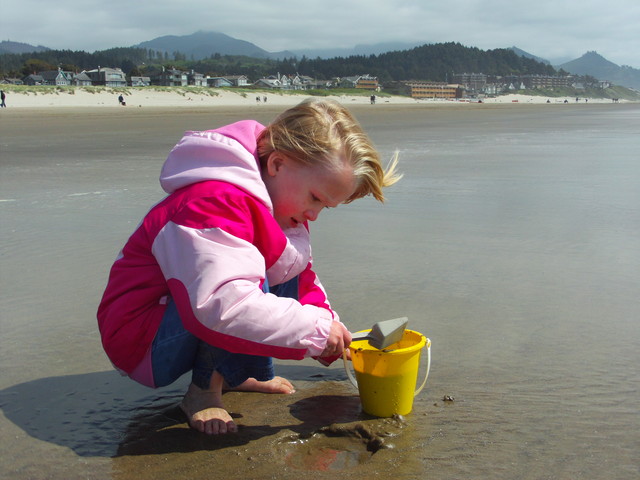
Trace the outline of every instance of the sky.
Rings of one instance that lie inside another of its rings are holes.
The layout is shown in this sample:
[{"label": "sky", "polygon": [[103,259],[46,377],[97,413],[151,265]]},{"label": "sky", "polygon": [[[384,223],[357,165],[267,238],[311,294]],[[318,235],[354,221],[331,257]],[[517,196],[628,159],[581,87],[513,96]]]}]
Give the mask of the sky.
[{"label": "sky", "polygon": [[640,68],[640,0],[543,0],[524,2],[513,0],[454,0],[442,1],[412,0],[329,0],[318,1],[298,0],[208,0],[160,0],[132,2],[128,0],[57,0],[53,2],[38,0],[4,1],[0,18],[0,39],[45,46],[54,49],[83,50],[89,52],[116,47],[126,47],[164,35],[188,35],[200,30],[220,32],[235,38],[248,41],[269,52],[314,48],[334,48],[390,42],[410,42],[416,46],[431,43],[456,42],[485,50],[515,46],[529,53],[552,61],[576,59],[588,51],[595,51],[613,63]]}]

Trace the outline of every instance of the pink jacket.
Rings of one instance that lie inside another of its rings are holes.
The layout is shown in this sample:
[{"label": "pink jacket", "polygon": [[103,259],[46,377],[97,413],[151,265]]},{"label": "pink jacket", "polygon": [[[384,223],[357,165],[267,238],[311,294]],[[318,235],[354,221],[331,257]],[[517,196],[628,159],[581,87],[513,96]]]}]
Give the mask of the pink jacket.
[{"label": "pink jacket", "polygon": [[[162,187],[169,195],[151,209],[129,239],[113,265],[97,316],[105,351],[115,366],[129,373],[138,365],[150,347],[160,323],[169,297],[175,301],[185,328],[206,342],[233,352],[293,359],[319,355],[324,350],[332,321],[339,318],[331,309],[321,284],[313,271],[307,225],[283,231],[273,218],[272,204],[260,174],[256,140],[264,127],[255,121],[242,121],[216,130],[186,133],[170,153],[163,167],[160,179]],[[299,301],[264,293],[261,288],[266,277],[270,286],[278,285],[299,275]]]}]

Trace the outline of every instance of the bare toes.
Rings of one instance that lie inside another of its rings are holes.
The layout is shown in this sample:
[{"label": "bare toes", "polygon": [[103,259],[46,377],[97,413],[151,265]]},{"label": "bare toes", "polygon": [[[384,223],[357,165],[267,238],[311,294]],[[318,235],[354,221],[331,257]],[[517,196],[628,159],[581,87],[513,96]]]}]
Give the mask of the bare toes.
[{"label": "bare toes", "polygon": [[212,435],[224,434],[229,433],[234,433],[237,431],[237,427],[233,421],[226,422],[222,420],[218,419],[213,420],[209,421],[204,424],[204,433]]},{"label": "bare toes", "polygon": [[277,376],[272,379],[267,381],[259,381],[254,378],[250,378],[238,386],[232,389],[238,391],[266,393],[283,394],[290,394],[295,393],[295,388],[287,379]]},{"label": "bare toes", "polygon": [[229,415],[224,409],[218,408],[210,408],[196,412],[189,417],[189,425],[193,428],[203,433],[212,435],[231,433],[237,432],[237,427]]}]

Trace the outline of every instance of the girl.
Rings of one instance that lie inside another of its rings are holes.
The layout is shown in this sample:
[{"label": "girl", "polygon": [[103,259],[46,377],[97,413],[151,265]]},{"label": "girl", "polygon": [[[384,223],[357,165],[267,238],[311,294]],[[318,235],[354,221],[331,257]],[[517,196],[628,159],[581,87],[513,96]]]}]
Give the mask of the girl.
[{"label": "girl", "polygon": [[222,388],[278,393],[293,393],[293,386],[286,379],[274,376],[271,358],[300,359],[309,356],[328,361],[339,357],[352,338],[328,303],[323,287],[313,271],[308,226],[324,208],[331,208],[371,194],[382,203],[383,189],[401,178],[395,173],[397,156],[386,170],[382,168],[379,156],[358,123],[344,107],[332,101],[307,100],[283,113],[267,128],[254,121],[243,121],[211,131],[187,132],[167,157],[159,179],[168,196],[150,210],[125,245],[114,264],[97,315],[104,349],[116,368],[138,382],[154,388],[170,384],[190,370],[193,378],[181,405],[191,427],[209,434],[232,432],[238,430],[222,403]]}]

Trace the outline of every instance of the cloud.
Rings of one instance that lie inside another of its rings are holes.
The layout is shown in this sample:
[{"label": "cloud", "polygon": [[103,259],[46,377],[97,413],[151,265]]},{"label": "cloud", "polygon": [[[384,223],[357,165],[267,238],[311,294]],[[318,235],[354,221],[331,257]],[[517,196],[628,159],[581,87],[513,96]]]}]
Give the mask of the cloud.
[{"label": "cloud", "polygon": [[421,0],[401,0],[393,2],[378,0],[330,0],[302,3],[298,0],[223,2],[157,0],[151,3],[116,0],[107,3],[95,0],[45,2],[24,0],[4,3],[0,21],[3,38],[53,48],[91,51],[119,46],[129,46],[164,35],[187,35],[199,30],[217,31],[253,43],[270,52],[306,48],[331,48],[396,41],[411,42],[416,44],[448,42],[453,41],[483,49],[503,48],[514,45],[533,54],[546,58],[566,57],[575,58],[593,49],[615,63],[640,67],[640,50],[637,29],[640,24],[640,3],[635,0],[610,0],[605,3],[588,0],[567,0],[560,6],[557,1],[543,0],[527,5],[509,0],[452,0],[448,2],[425,2]]}]

